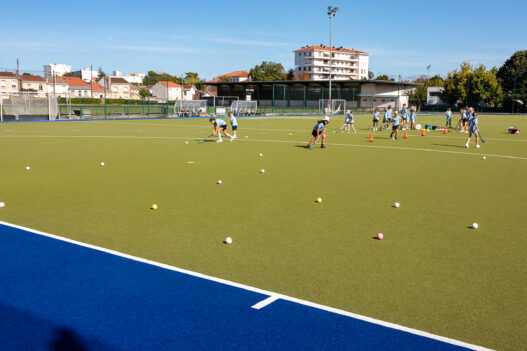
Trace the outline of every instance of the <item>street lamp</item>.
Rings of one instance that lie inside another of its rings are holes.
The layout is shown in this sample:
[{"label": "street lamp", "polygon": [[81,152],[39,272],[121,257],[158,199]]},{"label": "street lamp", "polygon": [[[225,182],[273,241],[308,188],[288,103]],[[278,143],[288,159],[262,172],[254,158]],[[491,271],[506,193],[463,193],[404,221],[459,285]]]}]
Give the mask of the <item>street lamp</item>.
[{"label": "street lamp", "polygon": [[425,68],[427,68],[427,83],[429,80],[429,73],[431,66],[432,65],[429,65]]},{"label": "street lamp", "polygon": [[328,107],[332,109],[332,18],[336,16],[336,14],[339,10],[339,8],[337,7],[328,6],[327,14],[330,20],[330,53],[329,82],[329,90],[328,103]]}]

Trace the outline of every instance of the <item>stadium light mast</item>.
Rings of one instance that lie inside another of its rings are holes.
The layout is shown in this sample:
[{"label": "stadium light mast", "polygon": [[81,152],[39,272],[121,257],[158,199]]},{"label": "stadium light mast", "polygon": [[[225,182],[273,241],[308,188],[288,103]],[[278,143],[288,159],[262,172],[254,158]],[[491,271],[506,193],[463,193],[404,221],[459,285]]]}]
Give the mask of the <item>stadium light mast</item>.
[{"label": "stadium light mast", "polygon": [[330,48],[329,79],[329,88],[328,103],[328,107],[332,109],[332,21],[333,17],[335,17],[337,12],[339,11],[339,8],[337,7],[328,6],[327,14],[330,20]]}]

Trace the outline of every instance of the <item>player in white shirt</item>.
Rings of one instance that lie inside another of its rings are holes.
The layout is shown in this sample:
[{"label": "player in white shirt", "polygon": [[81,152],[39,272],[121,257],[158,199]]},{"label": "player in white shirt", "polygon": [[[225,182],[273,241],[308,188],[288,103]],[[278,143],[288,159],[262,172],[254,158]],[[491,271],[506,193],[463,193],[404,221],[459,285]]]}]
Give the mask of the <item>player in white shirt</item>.
[{"label": "player in white shirt", "polygon": [[375,108],[374,112],[373,121],[373,125],[372,130],[378,130],[379,122],[380,113],[378,112],[378,108]]},{"label": "player in white shirt", "polygon": [[233,141],[236,137],[237,139],[237,129],[238,125],[237,122],[237,118],[235,117],[233,112],[231,111],[229,114],[229,116],[231,124],[233,134],[231,138],[230,137],[230,141]]}]

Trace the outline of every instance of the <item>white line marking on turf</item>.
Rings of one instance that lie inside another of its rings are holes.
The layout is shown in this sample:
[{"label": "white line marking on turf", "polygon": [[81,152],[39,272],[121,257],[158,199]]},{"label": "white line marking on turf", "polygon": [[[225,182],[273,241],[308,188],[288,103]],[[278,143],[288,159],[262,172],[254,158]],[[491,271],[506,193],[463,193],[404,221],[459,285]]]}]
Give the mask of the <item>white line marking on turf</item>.
[{"label": "white line marking on turf", "polygon": [[272,303],[280,298],[278,295],[272,295],[267,298],[259,302],[252,306],[251,307],[258,310]]},{"label": "white line marking on turf", "polygon": [[[370,145],[344,144],[332,143],[326,143],[327,145],[332,146],[354,147],[390,149],[431,152],[455,154],[481,156],[488,156],[502,158],[527,160],[527,157],[526,157],[492,154],[467,152],[443,150],[438,150],[422,148],[413,148],[392,146]],[[63,136],[43,135],[39,136],[29,135],[15,135],[17,136],[9,135],[2,138],[91,138],[124,139],[145,139],[176,140],[180,139],[187,140],[193,140],[194,138],[170,136],[89,136],[85,135],[81,136],[77,135]],[[286,143],[305,144],[307,140],[300,141],[278,140],[246,139],[239,138],[237,141],[249,142],[247,141],[257,142]]]},{"label": "white line marking on turf", "polygon": [[47,237],[110,254],[151,265],[185,274],[204,279],[250,291],[265,295],[274,296],[281,299],[310,307],[345,316],[371,323],[436,340],[458,346],[480,351],[489,351],[490,349],[449,338],[418,330],[402,326],[397,324],[375,319],[335,308],[300,299],[277,293],[272,292],[242,284],[192,271],[161,263],[130,255],[109,249],[81,242],[56,235],[17,225],[2,221],[0,221],[0,225],[7,226],[35,234]]}]

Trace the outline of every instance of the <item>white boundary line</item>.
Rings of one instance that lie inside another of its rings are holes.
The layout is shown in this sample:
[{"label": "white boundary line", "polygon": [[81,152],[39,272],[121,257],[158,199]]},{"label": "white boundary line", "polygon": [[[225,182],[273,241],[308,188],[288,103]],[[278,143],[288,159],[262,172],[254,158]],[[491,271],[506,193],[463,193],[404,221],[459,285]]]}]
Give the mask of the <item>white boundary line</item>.
[{"label": "white boundary line", "polygon": [[[354,147],[371,148],[376,148],[400,150],[431,152],[455,154],[479,156],[486,156],[512,159],[527,160],[527,157],[480,153],[464,152],[458,151],[440,150],[421,148],[412,148],[392,146],[387,146],[367,144],[361,145],[353,144],[326,143],[327,145],[332,146]],[[56,135],[42,135],[38,136],[30,135],[6,135],[1,138],[85,138],[130,139],[164,139],[168,140],[172,139],[177,140],[194,140],[197,138],[189,137],[163,136],[113,136],[77,135],[73,136],[63,135],[64,136]],[[302,141],[286,140],[274,140],[252,139],[244,139],[238,138],[236,142],[260,142],[305,144],[306,140]]]},{"label": "white boundary line", "polygon": [[[0,225],[2,225],[39,235],[84,247],[147,264],[173,271],[208,280],[218,283],[231,286],[269,296],[275,299],[270,302],[281,299],[317,309],[349,317],[393,329],[428,338],[454,345],[480,351],[489,351],[490,349],[449,338],[387,322],[368,317],[312,302],[261,289],[219,278],[161,263],[130,255],[109,249],[81,242],[56,235],[17,225],[2,221],[0,221]],[[268,301],[269,298],[260,302]]]},{"label": "white boundary line", "polygon": [[252,306],[251,307],[258,310],[272,303],[278,299],[281,298],[277,295],[272,295],[267,298],[259,302]]}]

